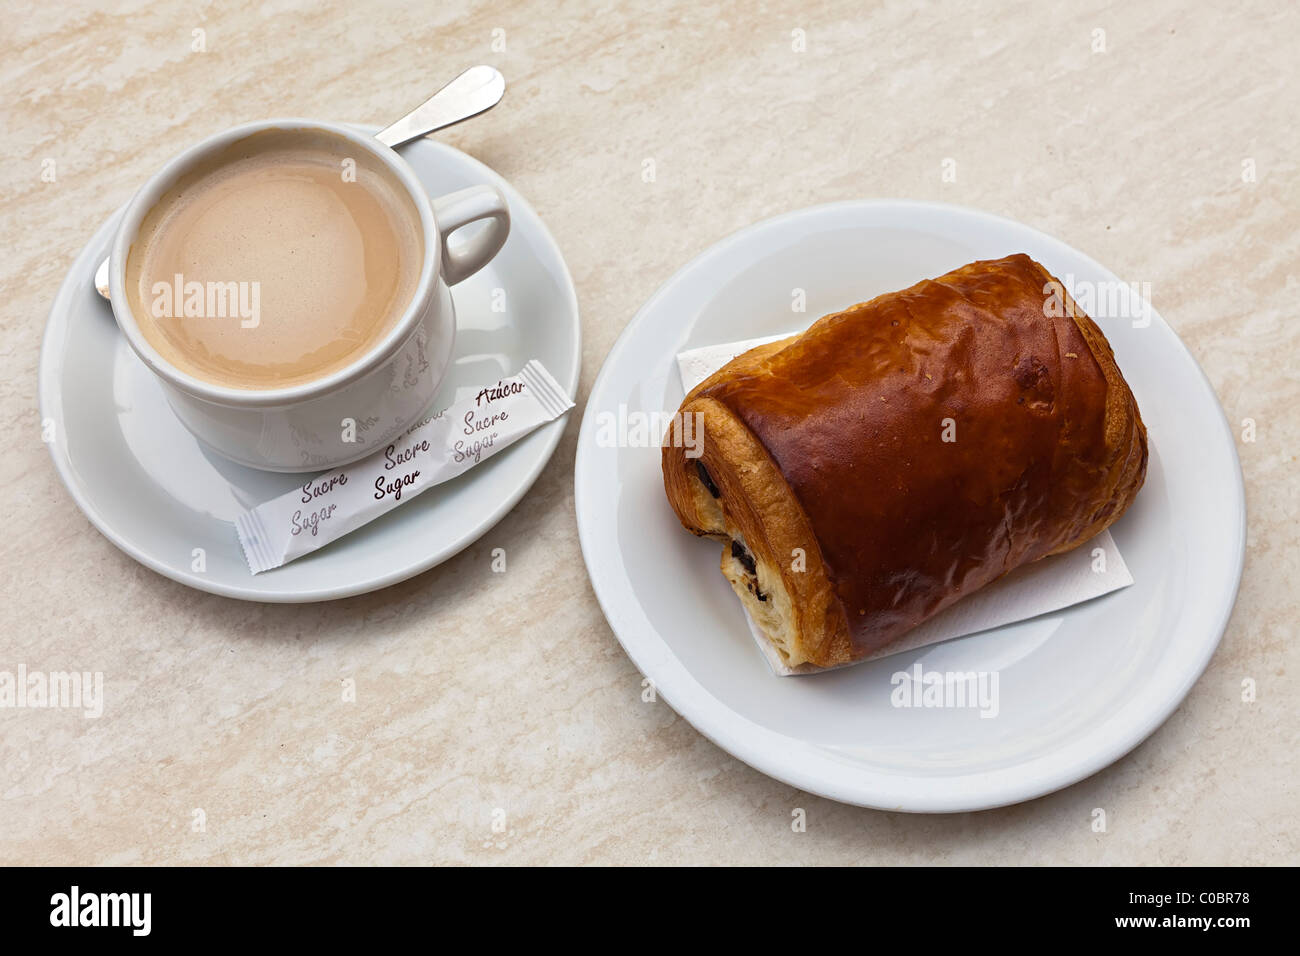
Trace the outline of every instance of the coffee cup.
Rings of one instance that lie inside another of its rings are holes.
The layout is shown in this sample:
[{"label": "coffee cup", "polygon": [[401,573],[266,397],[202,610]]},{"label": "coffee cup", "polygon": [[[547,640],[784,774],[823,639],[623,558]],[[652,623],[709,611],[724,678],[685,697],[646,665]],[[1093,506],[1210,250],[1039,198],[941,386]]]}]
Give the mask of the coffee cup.
[{"label": "coffee cup", "polygon": [[[132,350],[155,375],[179,420],[203,445],[240,464],[267,471],[323,471],[360,459],[397,437],[428,411],[451,359],[457,326],[449,287],[480,270],[500,250],[509,232],[509,210],[500,190],[485,183],[431,200],[406,160],[377,140],[343,125],[286,118],[246,124],[209,137],[169,160],[132,198],[117,229],[110,258],[109,283],[113,316]],[[449,247],[447,236],[476,221],[484,224],[468,241]]]}]

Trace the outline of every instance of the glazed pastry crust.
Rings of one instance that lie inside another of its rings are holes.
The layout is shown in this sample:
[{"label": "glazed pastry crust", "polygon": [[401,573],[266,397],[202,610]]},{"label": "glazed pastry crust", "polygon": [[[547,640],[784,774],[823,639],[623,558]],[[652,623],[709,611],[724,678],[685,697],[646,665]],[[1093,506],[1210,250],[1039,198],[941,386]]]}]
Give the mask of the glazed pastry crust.
[{"label": "glazed pastry crust", "polygon": [[1017,567],[1088,541],[1124,513],[1144,481],[1147,458],[1146,433],[1134,400],[1102,332],[1043,267],[1023,254],[970,265],[822,318],[803,334],[747,351],[691,391],[679,410],[697,424],[696,442],[682,441],[680,415],[666,437],[662,463],[667,498],[686,529],[723,540],[722,570],[765,636],[788,665],[816,669],[851,663],[886,645],[948,605]]}]

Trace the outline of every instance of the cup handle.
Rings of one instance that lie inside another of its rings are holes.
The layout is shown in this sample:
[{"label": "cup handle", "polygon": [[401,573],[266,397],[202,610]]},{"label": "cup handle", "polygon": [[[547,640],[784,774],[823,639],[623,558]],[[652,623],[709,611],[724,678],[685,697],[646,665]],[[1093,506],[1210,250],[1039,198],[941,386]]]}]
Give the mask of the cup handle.
[{"label": "cup handle", "polygon": [[[507,238],[510,226],[510,215],[505,198],[495,186],[483,184],[471,187],[434,199],[432,204],[442,241],[442,276],[447,285],[453,285],[467,278],[479,270],[499,252]],[[453,251],[448,242],[450,235],[464,226],[480,220],[490,220],[486,229],[459,248]]]}]

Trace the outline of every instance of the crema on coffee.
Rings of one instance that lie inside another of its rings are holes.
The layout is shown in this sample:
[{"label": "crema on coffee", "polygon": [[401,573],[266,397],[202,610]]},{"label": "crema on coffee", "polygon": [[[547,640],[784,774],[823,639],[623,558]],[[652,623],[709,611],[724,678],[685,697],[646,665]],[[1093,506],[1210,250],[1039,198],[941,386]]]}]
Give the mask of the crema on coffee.
[{"label": "crema on coffee", "polygon": [[245,389],[271,389],[314,381],[355,362],[391,330],[414,298],[424,258],[424,239],[418,209],[398,178],[376,159],[340,137],[313,130],[275,130],[251,135],[182,176],[146,215],[127,255],[125,292],[144,338],[173,366],[205,382]]}]

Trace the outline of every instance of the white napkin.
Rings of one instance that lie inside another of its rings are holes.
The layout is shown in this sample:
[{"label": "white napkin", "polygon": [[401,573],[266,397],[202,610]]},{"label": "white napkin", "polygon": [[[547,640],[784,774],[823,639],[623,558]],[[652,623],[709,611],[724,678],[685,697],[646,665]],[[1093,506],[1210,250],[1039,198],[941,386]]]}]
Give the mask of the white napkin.
[{"label": "white napkin", "polygon": [[[1109,531],[1104,531],[1092,540],[1072,550],[1020,568],[972,594],[917,627],[898,640],[855,663],[893,655],[1056,611],[1131,585],[1134,581]],[[687,392],[735,357],[756,346],[787,337],[773,336],[685,351],[677,356],[683,386]],[[792,668],[783,663],[751,618],[748,624],[757,644],[774,673],[782,677],[825,670],[804,665]]]}]

